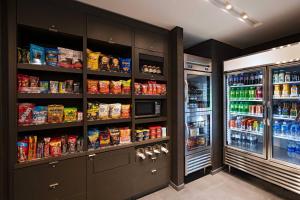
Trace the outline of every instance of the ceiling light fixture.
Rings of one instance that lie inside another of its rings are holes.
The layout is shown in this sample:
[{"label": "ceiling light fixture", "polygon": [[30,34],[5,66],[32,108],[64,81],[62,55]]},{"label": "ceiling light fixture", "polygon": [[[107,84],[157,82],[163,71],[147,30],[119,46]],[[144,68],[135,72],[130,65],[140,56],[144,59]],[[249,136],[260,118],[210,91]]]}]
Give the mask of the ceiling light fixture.
[{"label": "ceiling light fixture", "polygon": [[226,8],[228,10],[232,9],[232,5],[231,4],[227,2],[226,5],[225,9]]},{"label": "ceiling light fixture", "polygon": [[248,19],[248,15],[245,13],[243,13],[242,16],[243,19]]}]

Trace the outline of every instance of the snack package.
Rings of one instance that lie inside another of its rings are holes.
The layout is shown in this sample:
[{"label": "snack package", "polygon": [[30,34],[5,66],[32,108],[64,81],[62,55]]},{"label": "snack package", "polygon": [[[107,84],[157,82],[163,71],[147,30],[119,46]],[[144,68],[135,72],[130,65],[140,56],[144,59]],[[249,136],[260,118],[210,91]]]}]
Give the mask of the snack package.
[{"label": "snack package", "polygon": [[49,157],[50,155],[50,142],[51,138],[50,137],[46,137],[45,139],[44,137],[44,157]]},{"label": "snack package", "polygon": [[17,49],[18,57],[17,59],[18,63],[30,63],[30,51],[27,49],[23,49],[19,47]]},{"label": "snack package", "polygon": [[33,122],[31,123],[36,124],[43,124],[47,123],[47,106],[35,106],[33,109]]},{"label": "snack package", "polygon": [[21,74],[16,75],[18,76],[18,92],[23,93],[27,92],[27,90],[29,87],[30,81],[29,76]]},{"label": "snack package", "polygon": [[29,136],[28,145],[28,160],[32,160],[36,159],[36,155],[37,141],[37,136]]},{"label": "snack package", "polygon": [[39,159],[44,157],[44,142],[41,140],[39,140],[37,144],[37,159]]},{"label": "snack package", "polygon": [[59,47],[57,48],[59,52],[58,57],[58,66],[65,68],[72,68],[73,54],[73,50],[65,48]]},{"label": "snack package", "polygon": [[110,136],[108,132],[109,131],[100,131],[99,140],[100,144],[100,148],[101,147],[109,146],[110,144]]},{"label": "snack package", "polygon": [[111,60],[111,62],[110,71],[117,72],[121,71],[120,70],[120,67],[118,58],[116,58],[112,57]]},{"label": "snack package", "polygon": [[167,88],[166,84],[160,84],[161,86],[161,95],[166,95],[167,93]]},{"label": "snack package", "polygon": [[39,84],[41,93],[48,93],[49,91],[49,81],[40,81]]},{"label": "snack package", "polygon": [[157,89],[156,85],[156,81],[150,81],[147,83],[151,86],[152,90],[152,95],[157,95],[157,93],[156,89]]},{"label": "snack package", "polygon": [[41,65],[45,64],[45,51],[43,47],[33,44],[30,44],[30,63],[33,64]]},{"label": "snack package", "polygon": [[122,82],[120,81],[111,81],[110,84],[110,93],[113,94],[121,94],[122,92],[121,88]]},{"label": "snack package", "polygon": [[142,91],[141,92],[142,95],[146,95],[149,94],[148,89],[148,84],[141,84]]},{"label": "snack package", "polygon": [[53,67],[57,66],[58,60],[58,56],[59,52],[57,48],[45,48],[45,56],[46,64],[50,66],[55,66]]},{"label": "snack package", "polygon": [[134,83],[135,93],[137,95],[141,95],[142,94],[142,90],[141,85],[140,83]]},{"label": "snack package", "polygon": [[161,138],[162,136],[162,127],[161,126],[157,126],[156,129],[156,138]]},{"label": "snack package", "polygon": [[156,138],[157,132],[157,127],[153,126],[151,127],[149,127],[150,135],[150,139],[152,139]]},{"label": "snack package", "polygon": [[89,70],[98,71],[99,69],[99,62],[100,52],[92,52],[91,50],[87,49],[87,66]]},{"label": "snack package", "polygon": [[48,123],[61,123],[63,122],[64,110],[64,106],[62,105],[49,105],[48,108]]},{"label": "snack package", "polygon": [[121,116],[121,104],[119,103],[114,103],[116,104],[111,104],[109,105],[110,109],[109,113],[109,117],[113,119],[119,119]]},{"label": "snack package", "polygon": [[156,93],[157,95],[161,95],[162,93],[162,89],[161,84],[156,84]]},{"label": "snack package", "polygon": [[126,144],[131,142],[131,129],[130,129],[127,127],[123,128],[120,128],[120,144]]},{"label": "snack package", "polygon": [[121,118],[130,118],[130,104],[122,104],[121,107]]},{"label": "snack package", "polygon": [[82,152],[83,150],[83,142],[84,144],[83,140],[84,141],[83,137],[79,137],[77,140],[77,147],[76,145],[77,152]]},{"label": "snack package", "polygon": [[73,93],[73,87],[74,81],[72,80],[66,80],[65,83],[65,92],[68,93]]},{"label": "snack package", "polygon": [[110,139],[111,145],[116,145],[120,144],[120,130],[118,128],[114,128],[112,129],[108,129],[110,135]]},{"label": "snack package", "polygon": [[19,162],[23,162],[27,160],[28,150],[28,139],[24,138],[26,139],[21,140],[17,142],[17,149],[18,155],[17,153],[18,161]]},{"label": "snack package", "polygon": [[68,107],[70,108],[64,108],[64,122],[73,122],[77,120],[77,108],[73,107]]},{"label": "snack package", "polygon": [[100,131],[98,130],[100,129],[95,128],[93,129],[88,130],[88,135],[89,141],[88,148],[91,149],[97,149],[99,146],[99,142],[98,140]]},{"label": "snack package", "polygon": [[102,102],[99,106],[99,119],[104,120],[108,119],[109,117],[109,112],[110,108],[109,104],[102,104]]},{"label": "snack package", "polygon": [[90,103],[89,101],[87,111],[87,120],[97,120],[99,116],[99,104],[97,103]]},{"label": "snack package", "polygon": [[17,47],[17,63],[22,63],[22,49],[19,47]]},{"label": "snack package", "polygon": [[91,94],[98,94],[98,81],[96,80],[87,80],[88,93]]},{"label": "snack package", "polygon": [[59,91],[59,82],[57,81],[50,81],[50,93],[58,93]]},{"label": "snack package", "polygon": [[29,83],[30,81],[29,87],[38,87],[39,83],[39,77],[33,76],[29,76]]},{"label": "snack package", "polygon": [[74,82],[73,87],[73,93],[80,93],[80,82]]},{"label": "snack package", "polygon": [[62,94],[66,93],[66,83],[64,82],[59,82],[59,93]]},{"label": "snack package", "polygon": [[75,153],[76,151],[77,137],[77,136],[72,135],[68,137],[68,152],[71,153]]},{"label": "snack package", "polygon": [[153,85],[150,81],[150,83],[148,83],[148,89],[147,94],[149,95],[153,95]]},{"label": "snack package", "polygon": [[128,81],[123,80],[121,81],[122,85],[122,94],[130,94],[131,92],[131,80],[126,80]]},{"label": "snack package", "polygon": [[72,63],[72,67],[76,69],[82,69],[83,66],[82,61],[83,60],[82,57],[82,51],[77,51],[73,50],[73,56]]},{"label": "snack package", "polygon": [[99,90],[100,94],[109,94],[109,89],[110,85],[108,80],[100,80],[99,83]]},{"label": "snack package", "polygon": [[143,138],[144,140],[148,140],[149,138],[150,132],[149,134],[149,129],[144,129],[142,130],[143,134]]},{"label": "snack package", "polygon": [[126,73],[130,73],[131,71],[131,59],[129,58],[119,58],[120,66],[120,71]]},{"label": "snack package", "polygon": [[62,152],[61,151],[61,142],[60,138],[54,138],[52,139],[51,139],[49,144],[50,148],[50,156],[54,157],[61,156]]},{"label": "snack package", "polygon": [[144,140],[144,137],[143,130],[136,130],[136,135],[135,133],[136,137],[136,141],[139,142]]},{"label": "snack package", "polygon": [[20,103],[18,106],[18,111],[19,115],[18,120],[18,125],[28,125],[32,124],[33,120],[33,109],[35,105],[30,103]]},{"label": "snack package", "polygon": [[62,136],[61,139],[61,144],[62,154],[66,154],[68,151],[68,136]]},{"label": "snack package", "polygon": [[99,65],[99,69],[102,71],[110,71],[110,58],[108,56],[101,54],[103,55],[100,55]]},{"label": "snack package", "polygon": [[77,121],[82,121],[83,119],[83,112],[77,112]]}]

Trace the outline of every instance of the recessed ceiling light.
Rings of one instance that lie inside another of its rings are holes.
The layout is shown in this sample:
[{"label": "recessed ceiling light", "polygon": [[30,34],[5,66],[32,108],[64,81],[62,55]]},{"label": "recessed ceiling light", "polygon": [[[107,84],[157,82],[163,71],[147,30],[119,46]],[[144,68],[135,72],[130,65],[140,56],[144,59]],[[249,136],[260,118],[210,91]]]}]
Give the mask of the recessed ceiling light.
[{"label": "recessed ceiling light", "polygon": [[276,50],[276,48],[272,48],[272,50]]},{"label": "recessed ceiling light", "polygon": [[284,47],[282,46],[278,47],[281,49]]},{"label": "recessed ceiling light", "polygon": [[242,16],[243,19],[248,19],[248,16],[245,12]]},{"label": "recessed ceiling light", "polygon": [[228,10],[232,9],[232,5],[228,3],[227,3],[225,8]]}]

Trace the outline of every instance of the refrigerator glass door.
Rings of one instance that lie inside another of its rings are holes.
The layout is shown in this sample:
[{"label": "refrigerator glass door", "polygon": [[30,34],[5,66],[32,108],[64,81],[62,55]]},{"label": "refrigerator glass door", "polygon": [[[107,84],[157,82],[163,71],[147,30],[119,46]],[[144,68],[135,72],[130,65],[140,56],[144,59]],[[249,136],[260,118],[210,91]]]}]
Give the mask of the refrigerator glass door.
[{"label": "refrigerator glass door", "polygon": [[194,71],[189,70],[185,70],[185,111],[188,112],[194,112],[211,110],[211,74],[209,73]]},{"label": "refrigerator glass door", "polygon": [[226,132],[226,145],[231,148],[266,158],[266,140],[265,136],[266,130],[266,109],[264,103],[265,94],[266,94],[264,86],[264,79],[266,71],[265,68],[256,69],[234,72],[226,74],[225,81],[226,93],[226,119],[225,124]]},{"label": "refrigerator glass door", "polygon": [[295,119],[300,110],[300,98],[299,94],[300,84],[300,69],[299,64],[288,67],[276,67],[271,68],[270,73],[270,82],[269,80],[271,86],[270,91],[270,118],[272,118],[271,123],[271,138],[272,144],[271,153],[272,159],[293,165],[300,165],[300,122]]},{"label": "refrigerator glass door", "polygon": [[192,113],[186,113],[186,125],[185,123],[186,129],[185,133],[186,143],[186,155],[188,155],[201,151],[210,147],[211,141],[211,112],[194,112]]}]

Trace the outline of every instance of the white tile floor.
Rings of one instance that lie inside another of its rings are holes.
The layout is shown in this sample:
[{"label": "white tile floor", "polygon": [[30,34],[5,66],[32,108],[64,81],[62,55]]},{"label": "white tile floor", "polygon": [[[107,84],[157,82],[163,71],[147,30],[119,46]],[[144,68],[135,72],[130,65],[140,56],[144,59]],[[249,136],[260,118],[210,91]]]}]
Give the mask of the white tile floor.
[{"label": "white tile floor", "polygon": [[184,189],[178,192],[177,192],[170,186],[166,188],[144,197],[139,200],[284,200],[277,196],[239,178],[235,176],[229,174],[225,172],[221,172],[213,176],[208,175],[185,185]]}]

